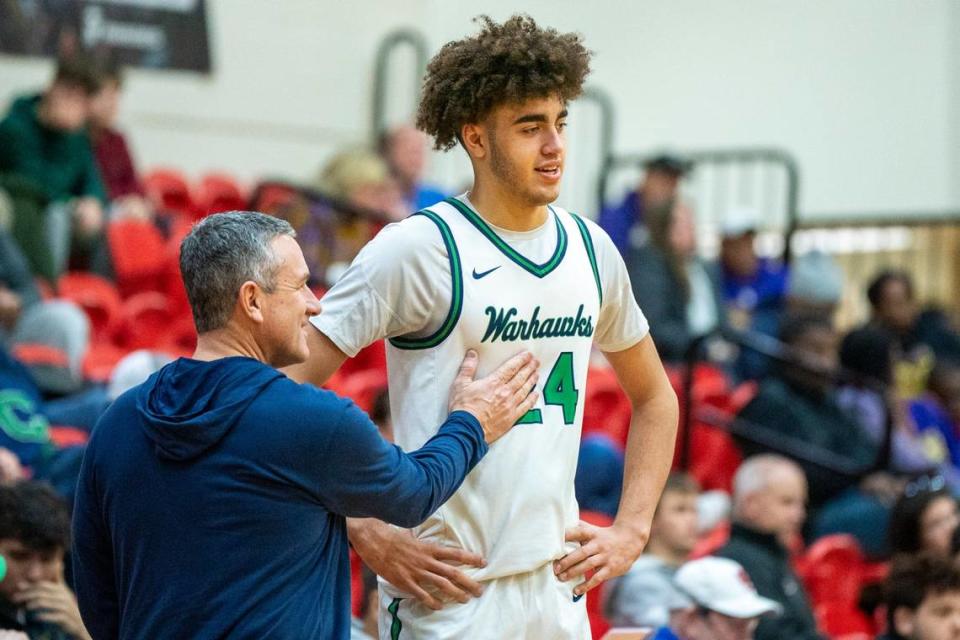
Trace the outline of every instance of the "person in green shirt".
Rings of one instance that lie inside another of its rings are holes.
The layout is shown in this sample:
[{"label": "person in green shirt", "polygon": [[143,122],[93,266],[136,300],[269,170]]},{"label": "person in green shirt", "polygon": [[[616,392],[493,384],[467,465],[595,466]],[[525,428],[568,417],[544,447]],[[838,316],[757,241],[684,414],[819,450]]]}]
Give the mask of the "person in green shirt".
[{"label": "person in green shirt", "polygon": [[[15,212],[14,234],[33,264],[35,271],[47,271],[42,275],[55,276],[63,269],[72,248],[87,254],[94,253],[102,241],[106,195],[94,158],[85,126],[89,115],[91,98],[100,86],[99,75],[95,67],[82,59],[60,61],[52,82],[44,93],[24,96],[15,100],[0,124],[0,176],[12,176],[38,190],[50,205],[40,212],[21,209]],[[46,269],[38,268],[39,255],[45,257],[56,266]]]}]

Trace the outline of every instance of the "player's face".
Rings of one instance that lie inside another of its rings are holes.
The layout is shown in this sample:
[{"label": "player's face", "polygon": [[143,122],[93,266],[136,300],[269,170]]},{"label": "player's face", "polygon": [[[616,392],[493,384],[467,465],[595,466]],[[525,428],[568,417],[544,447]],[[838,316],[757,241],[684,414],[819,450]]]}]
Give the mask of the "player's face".
[{"label": "player's face", "polygon": [[309,355],[307,340],[308,332],[314,330],[309,327],[309,319],[320,312],[319,302],[307,285],[309,271],[299,246],[294,239],[288,236],[281,236],[273,241],[272,247],[280,262],[273,291],[267,294],[263,310],[264,350],[271,366],[281,367],[305,361]]},{"label": "player's face", "polygon": [[895,625],[899,634],[912,640],[960,640],[960,592],[953,591],[942,593],[931,593],[926,596],[918,609],[912,612],[904,608],[898,609],[894,617]]},{"label": "player's face", "polygon": [[565,157],[567,107],[559,98],[555,96],[527,101],[523,103],[503,105],[495,109],[487,119],[488,138],[490,147],[489,162],[490,171],[496,180],[500,182],[503,191],[509,192],[529,206],[543,206],[556,200],[559,195]]}]

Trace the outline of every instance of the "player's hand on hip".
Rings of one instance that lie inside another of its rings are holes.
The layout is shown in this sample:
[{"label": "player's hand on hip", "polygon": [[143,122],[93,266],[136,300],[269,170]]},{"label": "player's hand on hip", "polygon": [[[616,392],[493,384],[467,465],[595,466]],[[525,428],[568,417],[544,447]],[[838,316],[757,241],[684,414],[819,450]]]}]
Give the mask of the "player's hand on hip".
[{"label": "player's hand on hip", "polygon": [[507,432],[528,411],[534,407],[538,394],[533,391],[538,380],[540,363],[528,352],[524,351],[510,358],[491,374],[478,380],[474,380],[479,362],[477,352],[471,349],[467,352],[455,381],[451,392],[450,411],[467,411],[477,418],[483,429],[486,442],[491,444]]},{"label": "player's hand on hip", "polygon": [[[580,543],[580,547],[554,563],[554,571],[560,580],[567,581],[584,575],[586,578],[573,590],[576,596],[582,595],[607,580],[622,575],[628,571],[643,550],[649,537],[649,530],[640,530],[615,523],[609,527],[600,527],[581,521],[577,526],[567,530],[565,540]],[[593,572],[591,576],[587,576],[588,572]]]},{"label": "player's hand on hip", "polygon": [[485,566],[485,561],[478,555],[461,549],[436,545],[419,540],[409,530],[397,529],[377,520],[367,519],[353,523],[358,526],[362,523],[363,533],[350,536],[355,549],[370,569],[397,588],[410,594],[427,607],[438,611],[447,602],[456,601],[464,604],[472,597],[481,595],[483,589],[481,584],[471,579],[457,567],[467,565],[477,567]]}]

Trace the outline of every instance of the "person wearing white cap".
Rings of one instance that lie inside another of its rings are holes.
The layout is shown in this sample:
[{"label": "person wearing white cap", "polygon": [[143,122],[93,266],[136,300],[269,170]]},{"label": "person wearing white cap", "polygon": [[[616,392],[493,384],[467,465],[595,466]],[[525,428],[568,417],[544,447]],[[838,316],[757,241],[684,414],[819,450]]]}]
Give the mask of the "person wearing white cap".
[{"label": "person wearing white cap", "polygon": [[669,626],[659,628],[650,640],[748,640],[752,637],[762,615],[779,615],[783,609],[777,602],[759,595],[743,567],[733,560],[715,557],[705,557],[685,564],[678,570],[674,578],[677,594],[673,602],[668,604],[671,610]]}]

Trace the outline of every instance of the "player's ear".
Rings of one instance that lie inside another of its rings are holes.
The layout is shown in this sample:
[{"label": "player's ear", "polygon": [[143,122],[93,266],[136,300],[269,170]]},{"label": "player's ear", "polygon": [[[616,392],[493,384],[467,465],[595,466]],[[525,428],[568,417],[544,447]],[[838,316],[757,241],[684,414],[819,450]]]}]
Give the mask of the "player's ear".
[{"label": "player's ear", "polygon": [[461,140],[464,147],[472,159],[482,159],[488,154],[488,144],[484,125],[477,123],[470,123],[462,126],[460,133]]}]

